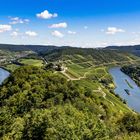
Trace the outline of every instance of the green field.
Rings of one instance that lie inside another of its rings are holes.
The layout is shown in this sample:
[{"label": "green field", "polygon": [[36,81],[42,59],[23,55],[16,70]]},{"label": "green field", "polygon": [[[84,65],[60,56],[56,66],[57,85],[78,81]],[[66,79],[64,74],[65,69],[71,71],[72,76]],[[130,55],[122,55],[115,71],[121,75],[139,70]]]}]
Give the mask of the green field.
[{"label": "green field", "polygon": [[20,59],[19,62],[20,63],[24,65],[29,65],[41,67],[43,66],[43,60],[31,59]]},{"label": "green field", "polygon": [[[114,112],[115,110],[125,112],[130,112],[131,108],[130,110],[121,100],[111,93],[110,94],[110,90],[112,90],[115,88],[112,77],[111,76],[108,71],[111,66],[112,65],[106,66],[98,66],[96,67],[90,63],[87,59],[87,64],[85,59],[82,63],[82,59],[84,58],[80,58],[78,55],[79,59],[75,59],[76,60],[75,63],[70,60],[69,60],[64,63],[67,68],[67,70],[65,73],[71,77],[71,80],[74,80],[74,82],[81,85],[81,87],[90,88],[93,92],[95,94],[101,97],[105,96],[104,98],[110,105],[110,109],[111,113],[112,111]],[[105,81],[105,83],[102,83],[102,81]],[[79,60],[79,63],[78,61]],[[104,92],[104,95],[103,94]]]},{"label": "green field", "polygon": [[[108,52],[108,54],[96,51],[89,57],[90,50],[82,55],[78,54],[70,55],[60,56],[60,60],[55,59],[50,64],[50,70],[45,67],[43,60],[39,60],[41,58],[25,57],[17,61],[22,64],[20,68],[13,64],[7,65],[7,69],[14,71],[8,79],[0,89],[1,106],[1,123],[0,128],[1,132],[0,139],[6,139],[4,140],[15,139],[54,139],[83,140],[125,140],[133,139],[136,140],[140,138],[140,117],[138,113],[133,111],[127,106],[126,101],[114,93],[115,84],[112,77],[109,72],[110,67],[127,65],[128,63],[132,64],[136,62],[130,57],[125,56],[120,58],[120,55],[115,53],[113,54]],[[57,68],[52,69],[53,66],[58,66],[62,68],[58,70]],[[111,63],[112,57],[115,57]],[[48,59],[43,59],[48,62]]]}]

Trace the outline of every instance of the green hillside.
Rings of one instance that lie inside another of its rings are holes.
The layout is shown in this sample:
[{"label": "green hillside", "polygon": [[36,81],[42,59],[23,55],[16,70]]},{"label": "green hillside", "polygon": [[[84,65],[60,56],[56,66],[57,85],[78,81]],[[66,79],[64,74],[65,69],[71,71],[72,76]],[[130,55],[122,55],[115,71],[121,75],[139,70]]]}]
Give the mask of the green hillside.
[{"label": "green hillside", "polygon": [[[120,100],[104,88],[96,90],[96,88],[88,86],[81,86],[84,82],[89,85],[88,80],[84,81],[81,80],[79,83],[72,81],[68,81],[60,75],[56,73],[50,72],[40,68],[29,66],[25,66],[16,70],[9,78],[0,89],[0,106],[1,104],[0,113],[0,139],[16,140],[27,139],[54,140],[63,138],[69,140],[73,139],[75,140],[79,139],[82,140],[89,139],[87,140],[100,139],[114,139],[131,138],[136,138],[139,136],[140,124],[138,123],[140,120],[140,116],[135,114],[130,110]],[[100,72],[104,69],[96,71]]]},{"label": "green hillside", "polygon": [[137,56],[140,56],[140,45],[129,45],[127,46],[109,46],[104,49],[109,50],[114,50],[122,52],[128,52],[133,54]]},{"label": "green hillside", "polygon": [[32,53],[31,51],[19,51],[15,52],[7,50],[2,50],[4,49],[1,50],[0,48],[0,64],[1,66],[7,64],[12,63],[10,62],[21,57],[24,57]]},{"label": "green hillside", "polygon": [[78,80],[83,79],[88,75],[93,75],[93,73],[96,73],[96,68],[108,67],[121,65],[136,64],[140,62],[140,58],[128,53],[124,53],[110,50],[98,49],[87,49],[77,48],[63,47],[63,48],[55,50],[52,51],[47,53],[44,55],[43,56],[46,60],[48,62],[60,63],[61,64],[65,67],[65,70],[63,74],[65,74],[65,76],[72,80],[73,78],[73,80],[77,79]]},{"label": "green hillside", "polygon": [[67,61],[69,60],[75,63],[81,63],[86,62],[86,65],[89,66],[95,64],[93,65],[100,64],[116,62],[121,62],[126,61],[133,60],[137,57],[136,56],[126,53],[114,51],[113,50],[95,49],[87,49],[81,48],[65,47],[61,47],[63,48],[52,50],[54,51],[48,52],[43,56],[49,61],[55,61],[60,60]]},{"label": "green hillside", "polygon": [[31,58],[18,60],[26,66],[19,66],[17,69],[12,63],[9,67],[12,69],[14,66],[14,70],[9,77],[0,88],[0,139],[9,140],[39,140],[55,140],[59,139],[74,140],[102,140],[111,140],[136,139],[140,137],[140,115],[132,111],[126,104],[126,102],[113,92],[115,87],[113,80],[108,71],[111,66],[133,64],[139,63],[139,58],[130,54],[111,51],[107,51],[96,49],[83,49],[73,48],[71,49],[66,47],[41,55],[41,58],[45,57],[45,62],[50,62],[54,65],[49,66],[62,66],[61,70],[56,71],[56,69],[48,69],[49,64],[41,63],[43,61]]}]

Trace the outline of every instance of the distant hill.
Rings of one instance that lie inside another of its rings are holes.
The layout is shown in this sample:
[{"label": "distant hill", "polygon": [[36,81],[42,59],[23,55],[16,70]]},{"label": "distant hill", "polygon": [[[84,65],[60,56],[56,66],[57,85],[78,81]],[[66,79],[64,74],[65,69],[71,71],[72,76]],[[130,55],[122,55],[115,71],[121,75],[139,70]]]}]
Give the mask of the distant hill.
[{"label": "distant hill", "polygon": [[[16,52],[17,51],[32,51],[37,53],[41,55],[47,59],[45,60],[52,61],[63,60],[67,60],[72,59],[70,60],[78,61],[75,59],[81,59],[81,61],[91,61],[95,64],[107,63],[117,61],[127,61],[128,58],[125,56],[128,55],[131,57],[134,57],[129,55],[130,53],[135,55],[140,56],[140,45],[132,46],[110,46],[102,49],[96,48],[97,49],[89,48],[83,48],[64,46],[59,47],[57,46],[47,45],[49,46],[37,45],[18,45],[4,44],[0,44],[0,50],[4,50]],[[81,56],[81,58],[78,57]]]},{"label": "distant hill", "polygon": [[122,52],[126,52],[131,53],[135,55],[140,56],[140,45],[128,46],[109,46],[105,48],[101,49],[84,48],[80,48],[65,46],[60,47],[51,45],[45,45],[47,46],[39,45],[20,45],[4,44],[0,44],[0,50],[17,51],[31,51],[41,54],[48,54],[48,52],[50,57],[50,53],[52,55],[57,52],[57,56],[61,54],[60,53],[68,54],[72,53],[76,53],[80,54],[78,53],[87,54],[96,54],[98,52],[103,52],[105,49],[107,54],[108,51],[106,50],[114,51],[111,53],[114,53],[116,51]]},{"label": "distant hill", "polygon": [[55,46],[48,46],[34,45],[18,45],[4,44],[0,44],[0,48],[1,50],[16,51],[33,51],[38,53],[43,52],[45,52],[49,50],[49,51],[54,49],[57,47]]},{"label": "distant hill", "polygon": [[51,51],[47,52],[43,54],[44,58],[48,61],[54,61],[61,60],[65,61],[70,60],[74,62],[74,63],[78,63],[90,61],[93,63],[91,64],[99,64],[115,62],[128,61],[129,61],[128,57],[136,59],[134,58],[136,57],[126,52],[120,52],[115,50],[103,49],[99,49],[83,48],[65,47],[61,47],[61,49],[55,49]]},{"label": "distant hill", "polygon": [[119,51],[128,52],[138,56],[140,56],[140,45],[135,45],[131,46],[109,46],[104,49],[109,50],[115,50]]}]

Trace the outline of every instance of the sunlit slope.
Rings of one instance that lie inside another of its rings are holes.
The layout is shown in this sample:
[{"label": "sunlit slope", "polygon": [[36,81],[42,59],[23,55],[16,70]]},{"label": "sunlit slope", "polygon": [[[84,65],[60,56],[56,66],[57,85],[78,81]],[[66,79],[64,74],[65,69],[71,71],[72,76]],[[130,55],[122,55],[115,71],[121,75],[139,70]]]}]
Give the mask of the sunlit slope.
[{"label": "sunlit slope", "polygon": [[[66,79],[59,75],[59,73],[50,72],[38,67],[29,66],[25,66],[16,70],[4,84],[0,89],[0,102],[1,106],[0,109],[1,113],[0,118],[1,118],[0,129],[0,138],[3,139],[42,139],[46,139],[47,140],[64,138],[69,140],[74,139],[74,140],[79,139],[83,140],[85,139],[95,139],[99,140],[104,138],[112,140],[127,135],[129,129],[123,119],[132,117],[134,117],[138,120],[140,119],[124,104],[120,100],[112,94],[98,80],[94,81],[95,80],[90,79],[91,75],[87,80],[74,81]],[[96,69],[97,78],[101,76],[108,75],[105,67],[101,67],[103,68]],[[131,114],[131,116],[126,116],[127,113]],[[93,85],[96,81],[96,86]],[[133,123],[137,124],[133,120],[132,124]]]},{"label": "sunlit slope", "polygon": [[64,66],[64,70],[58,73],[64,76],[69,80],[73,81],[75,83],[80,84],[81,87],[90,88],[95,94],[100,96],[104,98],[110,105],[110,109],[125,112],[129,112],[130,110],[127,106],[124,101],[117,97],[113,91],[115,87],[113,80],[111,76],[108,71],[109,67],[129,64],[136,63],[140,61],[138,57],[132,55],[132,54],[116,52],[117,51],[109,51],[98,49],[91,49],[71,48],[64,48],[56,51],[52,51],[51,53],[44,54],[46,55],[44,56],[47,61],[51,61],[60,63]]},{"label": "sunlit slope", "polygon": [[136,59],[137,57],[131,54],[119,52],[111,50],[97,49],[86,49],[80,48],[66,47],[62,47],[62,48],[54,50],[43,55],[49,61],[51,61],[62,60],[70,63],[71,62],[84,65],[84,61],[86,66],[102,64],[106,63],[121,62],[126,61],[130,61]]}]

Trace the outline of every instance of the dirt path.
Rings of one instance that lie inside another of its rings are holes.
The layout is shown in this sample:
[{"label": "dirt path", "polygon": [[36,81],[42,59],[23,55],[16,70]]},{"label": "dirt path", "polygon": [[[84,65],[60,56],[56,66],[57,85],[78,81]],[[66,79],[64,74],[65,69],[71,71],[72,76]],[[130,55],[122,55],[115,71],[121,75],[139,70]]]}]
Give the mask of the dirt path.
[{"label": "dirt path", "polygon": [[101,89],[103,88],[99,87],[98,90],[93,90],[93,92],[98,92],[102,94],[104,99],[105,99],[109,102],[114,106],[115,106],[114,103],[107,99],[106,98],[106,93]]},{"label": "dirt path", "polygon": [[[69,80],[76,81],[83,79],[85,79],[87,74],[90,72],[88,71],[89,72],[85,72],[84,76],[82,76],[78,78],[73,78],[66,73],[66,70],[69,68],[65,67],[63,71],[60,72],[65,75]],[[119,63],[117,62],[113,62],[104,64],[94,65],[88,68],[90,69],[98,67],[110,65]],[[120,63],[122,64],[126,64],[124,63],[132,62],[130,63],[135,62],[140,61],[140,60],[131,60],[129,61],[124,61]]]},{"label": "dirt path", "polygon": [[98,92],[103,94],[103,98],[107,99],[106,98],[106,92],[105,94],[101,87],[100,86],[97,90],[93,90],[93,92]]},{"label": "dirt path", "polygon": [[63,71],[61,71],[62,74],[66,76],[69,80],[76,81],[83,79],[85,79],[87,74],[89,73],[89,71],[84,73],[84,76],[82,76],[78,78],[73,78],[69,76],[66,72],[68,68],[66,66]]}]

